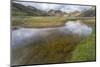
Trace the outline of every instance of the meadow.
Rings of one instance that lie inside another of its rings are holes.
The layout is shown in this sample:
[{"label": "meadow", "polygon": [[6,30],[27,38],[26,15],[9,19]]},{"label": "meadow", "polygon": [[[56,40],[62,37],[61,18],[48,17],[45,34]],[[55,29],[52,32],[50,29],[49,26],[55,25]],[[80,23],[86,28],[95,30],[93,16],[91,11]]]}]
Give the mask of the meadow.
[{"label": "meadow", "polygon": [[96,61],[96,6],[92,5],[80,5],[62,4],[44,3],[35,2],[23,1],[12,1],[11,4],[11,66],[18,65],[38,64],[60,63],[79,62]]},{"label": "meadow", "polygon": [[63,17],[59,16],[16,16],[12,17],[12,26],[18,26],[23,27],[27,27],[31,28],[29,27],[34,28],[40,28],[49,27],[53,27],[64,26],[65,23],[70,20],[81,20],[86,23],[89,24],[95,24],[95,17],[65,17],[61,16]]},{"label": "meadow", "polygon": [[69,17],[54,17],[56,16],[50,17],[51,16],[47,17],[33,17],[30,16],[26,17],[13,17],[12,20],[12,26],[16,26],[20,27],[37,28],[52,27],[63,26],[65,23],[66,22],[70,20],[80,20],[87,25],[92,27],[93,31],[92,31],[91,35],[90,35],[84,39],[83,39],[80,37],[76,35],[72,35],[70,34],[66,36],[64,35],[62,35],[56,31],[51,31],[54,32],[54,33],[47,37],[41,38],[43,39],[35,43],[36,47],[35,45],[34,47],[32,42],[31,46],[27,46],[22,48],[14,49],[12,49],[12,57],[17,60],[13,62],[12,63],[16,65],[17,64],[21,65],[26,64],[35,64],[52,63],[57,63],[68,62],[85,61],[92,61],[96,60],[95,47],[96,47],[95,40],[96,35],[95,32],[95,17],[75,17],[77,18]]}]

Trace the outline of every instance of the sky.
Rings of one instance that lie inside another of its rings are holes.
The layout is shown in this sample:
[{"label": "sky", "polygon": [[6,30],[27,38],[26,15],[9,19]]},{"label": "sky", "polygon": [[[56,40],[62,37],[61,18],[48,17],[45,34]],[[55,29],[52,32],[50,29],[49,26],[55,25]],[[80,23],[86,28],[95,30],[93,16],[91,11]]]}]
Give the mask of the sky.
[{"label": "sky", "polygon": [[91,8],[91,6],[86,6],[80,5],[82,6],[78,5],[73,5],[65,4],[67,5],[63,4],[51,4],[45,3],[41,3],[27,2],[16,2],[22,4],[26,6],[32,6],[37,8],[38,9],[45,11],[49,11],[50,9],[59,10],[69,13],[70,12],[72,12],[76,10],[78,11],[82,11],[82,10]]}]

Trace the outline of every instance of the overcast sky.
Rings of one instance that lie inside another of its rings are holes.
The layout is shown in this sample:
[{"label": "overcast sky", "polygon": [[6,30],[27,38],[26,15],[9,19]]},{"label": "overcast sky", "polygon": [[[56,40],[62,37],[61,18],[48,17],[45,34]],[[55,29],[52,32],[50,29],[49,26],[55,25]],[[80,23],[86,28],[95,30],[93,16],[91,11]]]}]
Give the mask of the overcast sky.
[{"label": "overcast sky", "polygon": [[66,12],[72,12],[76,10],[81,11],[82,10],[91,8],[91,6],[86,6],[80,5],[82,6],[78,5],[69,5],[65,4],[67,5],[63,4],[51,4],[45,3],[41,3],[27,2],[16,2],[22,4],[26,6],[33,6],[41,10],[47,11],[51,9],[60,10]]}]

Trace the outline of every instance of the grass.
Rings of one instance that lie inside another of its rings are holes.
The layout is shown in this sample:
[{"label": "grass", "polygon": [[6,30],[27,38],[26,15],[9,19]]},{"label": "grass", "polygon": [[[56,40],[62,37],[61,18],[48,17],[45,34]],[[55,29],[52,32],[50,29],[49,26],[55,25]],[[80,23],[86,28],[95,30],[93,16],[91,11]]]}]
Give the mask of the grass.
[{"label": "grass", "polygon": [[[23,48],[20,48],[16,50],[13,50],[13,56],[15,61],[12,62],[20,65],[21,64],[37,64],[52,63],[57,63],[66,62],[64,61],[69,62],[84,61],[91,61],[95,60],[95,41],[94,37],[95,37],[95,33],[93,32],[94,34],[92,34],[88,37],[85,39],[81,41],[79,40],[81,40],[80,37],[76,36],[77,35],[73,36],[72,35],[64,36],[57,34],[50,37],[45,38],[41,40],[37,43],[33,44],[30,45],[32,46],[27,46]],[[36,45],[38,46],[33,46]]]},{"label": "grass", "polygon": [[[53,33],[49,36],[45,38],[42,38],[41,40],[34,44],[31,44],[31,46],[27,46],[23,48],[15,49],[17,50],[12,50],[12,55],[14,60],[12,60],[13,62],[11,63],[16,64],[37,64],[52,63],[56,63],[65,62],[66,58],[68,59],[66,60],[69,60],[71,56],[70,56],[72,51],[73,51],[78,42],[81,40],[80,37],[72,35],[69,34],[68,36],[60,34],[59,35],[56,31],[56,34],[54,30],[54,33]],[[34,46],[35,45],[37,46]]]},{"label": "grass", "polygon": [[[35,64],[52,63],[68,62],[83,61],[91,61],[95,60],[95,21],[94,19],[96,18],[82,18],[60,17],[32,17],[28,16],[30,17],[13,17],[12,20],[12,26],[30,27],[54,27],[63,25],[66,21],[71,20],[75,20],[79,19],[80,21],[80,19],[86,24],[92,27],[93,27],[93,31],[92,34],[85,39],[81,41],[80,37],[79,37],[75,35],[69,35],[67,36],[59,34],[55,31],[51,35],[51,36],[45,38],[44,36],[41,40],[34,44],[31,44],[31,46],[27,46],[23,48],[15,49],[17,50],[12,50],[12,55],[14,60],[11,62],[14,64]],[[38,45],[36,46],[33,45]]]},{"label": "grass", "polygon": [[[37,27],[38,28],[40,27],[41,28],[41,27],[57,27],[57,26],[61,26],[64,25],[68,20],[77,20],[78,18],[79,20],[84,20],[85,22],[87,22],[87,18],[90,21],[92,19],[94,20],[95,18],[94,17],[59,17],[59,16],[57,17],[57,16],[45,16],[45,17],[44,16],[37,16],[37,17],[33,17],[33,16],[26,16],[24,17],[23,16],[21,17],[21,16],[19,17],[19,16],[17,16],[16,17],[14,16],[14,17],[12,17],[12,26],[21,26],[21,27]],[[85,20],[86,20],[86,21]]]},{"label": "grass", "polygon": [[50,27],[59,26],[63,25],[66,19],[67,18],[55,17],[23,17],[25,18],[21,17],[22,18],[18,17],[13,17],[12,20],[12,26],[16,26],[29,27]]},{"label": "grass", "polygon": [[95,54],[96,50],[95,35],[95,30],[94,28],[92,34],[85,39],[80,42],[76,48],[75,51],[73,51],[72,59],[70,60],[71,62],[82,61],[95,61],[96,59],[96,52]]},{"label": "grass", "polygon": [[82,22],[83,22],[87,25],[94,28],[96,24],[96,22],[95,17],[94,19],[90,19],[82,20]]}]

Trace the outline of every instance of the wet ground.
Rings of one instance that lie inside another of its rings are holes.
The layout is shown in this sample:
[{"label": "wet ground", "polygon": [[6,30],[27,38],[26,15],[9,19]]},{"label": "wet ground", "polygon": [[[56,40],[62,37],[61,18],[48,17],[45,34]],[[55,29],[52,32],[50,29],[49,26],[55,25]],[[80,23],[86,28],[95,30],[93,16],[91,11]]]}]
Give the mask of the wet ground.
[{"label": "wet ground", "polygon": [[[37,44],[40,49],[41,45],[45,45],[49,43],[49,45],[58,44],[58,46],[56,45],[58,49],[59,51],[64,49],[64,48],[60,49],[60,47],[58,48],[59,44],[62,45],[64,44],[64,47],[68,47],[70,48],[65,48],[65,49],[66,51],[64,52],[68,52],[69,50],[70,49],[74,47],[71,45],[76,45],[79,41],[80,43],[80,40],[85,38],[86,37],[91,34],[92,30],[92,28],[82,22],[78,20],[76,21],[70,21],[66,22],[64,26],[60,27],[50,28],[19,28],[12,31],[12,43],[11,41],[12,45],[11,43],[12,53],[12,65],[15,64],[13,65],[26,64],[35,64],[39,63],[38,64],[44,63],[48,62],[46,63],[52,63],[50,62],[54,63],[50,60],[52,60],[52,58],[49,58],[49,60],[45,60],[48,59],[43,57],[42,56],[38,54],[37,57],[33,54],[37,54],[38,52],[38,49],[37,52],[34,52],[34,49],[37,49],[33,47],[36,47],[37,46]],[[61,55],[61,56],[58,57],[56,61],[55,61],[56,63],[58,59],[58,61],[59,63],[61,59],[61,62],[64,62],[64,58],[63,57],[69,54],[63,55],[63,51]],[[51,50],[50,53],[51,51],[50,57],[55,57],[51,55],[53,53]],[[44,53],[39,51],[39,52],[45,55],[49,53],[44,54],[45,53],[44,51]],[[54,48],[50,46],[52,51],[53,48],[54,50]],[[56,55],[60,55],[59,53]],[[57,44],[56,42],[57,40]],[[41,50],[43,50],[42,48]],[[42,59],[40,58],[42,57]],[[44,62],[43,60],[44,58]],[[29,57],[31,58],[28,58]]]}]

